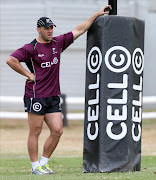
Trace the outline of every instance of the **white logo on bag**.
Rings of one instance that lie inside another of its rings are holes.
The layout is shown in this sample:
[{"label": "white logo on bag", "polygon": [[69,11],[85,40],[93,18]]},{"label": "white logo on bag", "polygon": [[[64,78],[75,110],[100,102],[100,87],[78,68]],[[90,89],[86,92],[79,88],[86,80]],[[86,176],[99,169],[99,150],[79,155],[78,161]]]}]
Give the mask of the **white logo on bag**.
[{"label": "white logo on bag", "polygon": [[[87,135],[90,140],[95,140],[97,138],[99,131],[99,123],[98,125],[99,113],[100,110],[99,105],[99,97],[100,97],[99,93],[100,77],[100,73],[97,73],[100,69],[102,62],[102,54],[100,50],[97,46],[94,46],[90,51],[88,55],[87,64],[88,68],[91,73],[96,75],[96,81],[95,83],[93,79],[93,84],[89,84],[88,88],[90,92],[95,93],[95,99],[92,99],[88,100],[88,107],[87,111],[88,115]],[[93,135],[91,132],[92,126],[96,126],[95,127],[95,132]],[[96,107],[95,109],[93,108]],[[94,125],[93,124],[94,122]]]},{"label": "white logo on bag", "polygon": [[[144,56],[143,51],[139,48],[135,49],[132,56],[130,52],[125,48],[121,46],[114,46],[109,49],[106,53],[105,58],[104,56],[105,63],[108,69],[119,77],[119,82],[108,82],[107,87],[110,92],[116,89],[121,92],[121,98],[117,99],[110,97],[106,99],[107,103],[107,118],[108,122],[106,126],[106,132],[109,137],[114,140],[121,140],[127,135],[128,129],[126,122],[128,118],[128,104],[129,106],[128,98],[129,74],[123,72],[127,70],[130,66],[132,60],[132,65],[133,69],[137,76],[138,80],[137,84],[133,84],[133,91],[138,95],[132,101],[132,123],[131,131],[132,137],[135,142],[139,141],[141,137],[141,132],[142,110],[142,98],[143,82],[143,78],[142,74],[144,67]],[[100,99],[100,75],[99,71],[102,63],[102,54],[99,48],[95,46],[90,51],[88,55],[87,64],[90,73],[94,75],[94,78],[91,78],[92,84],[90,83],[88,86],[89,91],[94,95],[94,99],[89,99],[87,103],[88,107],[87,112],[88,121],[87,128],[87,135],[90,140],[94,140],[98,137],[99,129],[99,121],[98,123],[99,118],[100,104],[99,105]],[[113,132],[113,126],[115,126],[115,121],[119,121],[120,125],[121,133],[117,134]],[[94,132],[91,130],[94,129]]]},{"label": "white logo on bag", "polygon": [[87,61],[88,68],[91,73],[96,73],[100,68],[102,61],[102,56],[101,52],[99,48],[95,46],[95,47],[92,48],[89,53]]},{"label": "white logo on bag", "polygon": [[[128,88],[129,80],[128,74],[124,73],[125,74],[121,74],[122,78],[122,82],[118,83],[112,82],[108,83],[107,86],[111,92],[111,89],[122,89],[122,94],[121,92],[122,97],[121,99],[117,99],[111,98],[107,99],[107,118],[108,122],[113,120],[113,122],[109,122],[106,127],[106,132],[109,137],[114,140],[118,140],[122,139],[127,135],[128,129],[125,121],[128,119]],[[131,131],[132,133],[132,137],[135,142],[139,141],[141,137],[141,133],[142,101],[142,96],[143,78],[141,74],[143,72],[144,66],[144,55],[141,49],[140,48],[136,48],[133,53],[132,59],[132,63],[134,71],[138,76],[139,74],[139,83],[137,84],[133,84],[133,91],[139,95],[135,97],[137,99],[132,100],[132,122],[133,122]],[[129,51],[125,48],[121,46],[114,46],[107,51],[105,57],[105,63],[108,69],[112,71],[112,72],[119,73],[123,72],[128,69],[131,64],[131,55]],[[121,133],[117,134],[114,134],[112,130],[114,125],[114,121],[121,121],[120,125],[121,127]],[[122,53],[120,53],[120,58],[117,59],[117,55],[114,51],[122,51]],[[114,108],[112,107],[116,105],[122,105],[122,111],[120,112],[121,107],[120,109],[116,106],[115,110]],[[136,133],[136,129],[138,129],[137,136]]]},{"label": "white logo on bag", "polygon": [[[111,48],[106,52],[105,59],[105,63],[108,68],[109,69],[113,72],[114,72],[118,73],[123,72],[128,69],[131,63],[131,55],[129,51],[125,48],[121,46],[115,46]],[[117,58],[117,54],[113,53],[114,52],[116,51],[120,51],[123,52],[119,54],[120,58]],[[126,54],[126,58],[125,56]]]},{"label": "white logo on bag", "polygon": [[33,104],[33,110],[37,112],[38,112],[42,109],[42,105],[39,103],[37,102]]},{"label": "white logo on bag", "polygon": [[144,55],[141,49],[140,48],[136,48],[134,52],[133,51],[132,62],[133,68],[136,74],[138,74],[138,75],[142,73],[144,68]]},{"label": "white logo on bag", "polygon": [[[144,66],[144,56],[143,52],[140,48],[136,48],[133,53],[132,60],[133,69],[136,74],[139,75],[140,79],[138,84],[133,84],[133,90],[137,92],[138,93],[138,97],[135,98],[132,102],[132,123],[133,121],[132,128],[132,137],[135,142],[139,141],[141,137],[141,130],[142,112],[142,100],[143,82],[143,76],[140,74],[143,72]],[[138,129],[138,134],[135,133],[135,130]]]}]

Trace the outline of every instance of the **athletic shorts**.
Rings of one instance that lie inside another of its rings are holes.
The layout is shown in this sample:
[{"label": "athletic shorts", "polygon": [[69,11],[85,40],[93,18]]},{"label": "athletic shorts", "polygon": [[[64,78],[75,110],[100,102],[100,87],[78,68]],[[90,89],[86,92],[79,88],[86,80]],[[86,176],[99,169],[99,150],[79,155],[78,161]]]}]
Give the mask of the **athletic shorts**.
[{"label": "athletic shorts", "polygon": [[24,100],[25,112],[29,112],[34,113],[39,115],[43,115],[47,113],[61,112],[60,101],[60,97],[58,96],[49,97],[45,98],[28,98],[24,96]]}]

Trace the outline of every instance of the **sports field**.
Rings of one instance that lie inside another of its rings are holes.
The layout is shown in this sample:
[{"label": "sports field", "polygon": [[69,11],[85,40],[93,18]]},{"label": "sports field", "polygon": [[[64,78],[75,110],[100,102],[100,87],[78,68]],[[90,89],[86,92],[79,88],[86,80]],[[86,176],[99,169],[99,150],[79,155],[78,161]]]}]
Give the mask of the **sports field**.
[{"label": "sports field", "polygon": [[[79,180],[83,179],[88,180],[100,180],[104,179],[113,180],[117,179],[122,180],[130,179],[135,180],[152,180],[156,179],[156,120],[149,120],[143,121],[142,136],[142,165],[141,172],[115,173],[95,173],[97,174],[89,173],[83,174],[82,171],[83,140],[83,121],[69,121],[69,126],[66,128],[64,128],[64,133],[56,150],[53,156],[50,161],[50,165],[57,174],[55,175],[34,176],[30,175],[31,166],[28,155],[27,150],[27,144],[28,126],[26,120],[0,120],[0,158],[0,179],[11,180],[19,180],[39,179],[74,180]],[[49,133],[48,128],[44,125],[42,133],[40,137],[39,144],[39,157],[42,152],[42,147],[45,140]]]}]

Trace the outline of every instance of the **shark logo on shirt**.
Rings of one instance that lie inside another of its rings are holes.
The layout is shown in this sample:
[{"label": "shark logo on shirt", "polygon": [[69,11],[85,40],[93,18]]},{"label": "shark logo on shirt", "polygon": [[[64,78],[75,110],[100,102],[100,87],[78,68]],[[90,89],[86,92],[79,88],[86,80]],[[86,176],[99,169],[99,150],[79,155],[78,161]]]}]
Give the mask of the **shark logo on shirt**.
[{"label": "shark logo on shirt", "polygon": [[52,48],[52,54],[54,54],[59,53],[55,51],[55,48]]}]

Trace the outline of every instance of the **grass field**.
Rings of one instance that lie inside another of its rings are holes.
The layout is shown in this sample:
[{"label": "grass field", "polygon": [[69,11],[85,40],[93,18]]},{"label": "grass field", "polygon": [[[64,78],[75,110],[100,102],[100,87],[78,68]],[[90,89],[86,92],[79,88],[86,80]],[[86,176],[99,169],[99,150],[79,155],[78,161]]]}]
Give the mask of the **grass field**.
[{"label": "grass field", "polygon": [[80,157],[55,157],[53,161],[52,159],[49,164],[53,164],[53,170],[57,172],[57,174],[55,175],[47,175],[43,177],[35,176],[31,176],[30,173],[30,163],[28,158],[26,157],[11,156],[5,157],[1,157],[1,172],[0,179],[7,180],[19,180],[40,179],[44,179],[46,180],[50,179],[61,180],[83,180],[81,179],[89,180],[104,179],[113,180],[117,179],[122,180],[130,179],[133,180],[152,180],[156,179],[156,157],[152,156],[143,156],[142,159],[142,170],[139,172],[116,173],[86,173],[82,173],[82,158]]},{"label": "grass field", "polygon": [[[82,173],[82,169],[83,139],[83,121],[70,121],[68,127],[64,129],[64,133],[56,150],[53,156],[50,161],[50,165],[55,172],[56,170],[57,175],[35,176],[30,175],[31,166],[27,152],[27,148],[26,146],[27,142],[28,128],[27,121],[13,120],[1,120],[0,123],[1,127],[0,132],[0,153],[0,179],[5,180],[18,180],[41,179],[46,180],[50,179],[61,180],[83,180],[81,179],[90,180],[100,180],[104,179],[113,180],[117,179],[122,180],[128,180],[126,179],[135,180],[152,180],[156,179],[156,120],[148,121],[144,121],[142,131],[142,163],[140,172],[114,173]],[[39,157],[42,153],[42,147],[45,140],[49,132],[45,124],[39,142]]]}]

